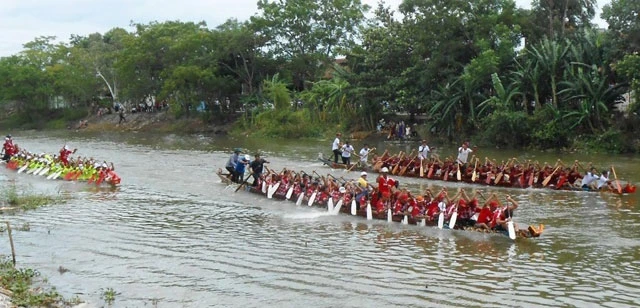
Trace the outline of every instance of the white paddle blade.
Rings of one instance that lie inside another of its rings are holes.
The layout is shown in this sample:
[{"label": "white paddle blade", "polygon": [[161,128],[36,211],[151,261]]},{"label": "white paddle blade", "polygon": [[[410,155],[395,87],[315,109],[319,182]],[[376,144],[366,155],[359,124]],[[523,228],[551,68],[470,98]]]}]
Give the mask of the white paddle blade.
[{"label": "white paddle blade", "polygon": [[314,192],[309,199],[308,204],[308,206],[312,206],[315,200],[317,192]]},{"label": "white paddle blade", "polygon": [[367,220],[372,220],[372,211],[370,202],[367,202],[367,206],[366,210]]},{"label": "white paddle blade", "polygon": [[420,222],[420,226],[424,227],[425,225],[426,227],[426,219],[423,218]]},{"label": "white paddle blade", "polygon": [[286,199],[289,200],[290,200],[291,197],[294,189],[294,187],[295,186],[291,185],[288,190],[286,194]]},{"label": "white paddle blade", "polygon": [[50,169],[51,168],[47,167],[45,168],[37,174],[40,176],[42,176],[46,174]]},{"label": "white paddle blade", "polygon": [[459,213],[455,212],[452,215],[452,216],[449,223],[449,227],[450,229],[454,229],[458,214]]},{"label": "white paddle blade", "polygon": [[328,211],[329,213],[333,213],[334,208],[333,199],[334,198],[330,197],[327,203]]},{"label": "white paddle blade", "polygon": [[25,163],[25,165],[19,169],[18,168],[18,172],[16,173],[21,173],[25,171],[27,169],[28,165],[28,163]]},{"label": "white paddle blade", "polygon": [[408,219],[407,215],[404,215],[404,217],[402,221],[402,224],[407,225],[408,223]]},{"label": "white paddle blade", "polygon": [[344,200],[340,199],[335,206],[333,213],[335,215],[339,214],[340,213],[343,202],[343,201]]},{"label": "white paddle blade", "polygon": [[387,212],[387,222],[392,222],[392,213],[390,207]]},{"label": "white paddle blade", "polygon": [[299,206],[301,205],[304,195],[304,194],[302,191],[299,195],[299,196],[296,202],[296,205]]},{"label": "white paddle blade", "polygon": [[509,237],[510,239],[515,240],[516,238],[516,234],[514,225],[513,221],[509,220],[507,223],[508,227],[508,231]]},{"label": "white paddle blade", "polygon": [[267,186],[266,181],[263,181],[262,184],[262,188],[261,186],[262,193],[265,193],[266,195],[267,191]]},{"label": "white paddle blade", "polygon": [[444,214],[442,211],[439,215],[438,226],[439,229],[443,229],[444,223]]},{"label": "white paddle blade", "polygon": [[52,179],[54,179],[54,180],[60,177],[63,171],[64,170],[61,170],[59,171],[54,175]]},{"label": "white paddle blade", "polygon": [[351,203],[351,215],[355,215],[354,216],[357,214],[357,207],[355,198],[354,198]]},{"label": "white paddle blade", "polygon": [[270,199],[272,198],[275,193],[278,189],[280,185],[280,182],[279,182],[274,185],[270,185],[268,189],[268,193],[267,197]]},{"label": "white paddle blade", "polygon": [[461,181],[461,174],[460,169],[458,169],[457,174],[457,180],[460,181]]},{"label": "white paddle blade", "polygon": [[270,199],[273,197],[274,190],[273,189],[274,186],[273,185],[269,185],[267,189],[267,198]]}]

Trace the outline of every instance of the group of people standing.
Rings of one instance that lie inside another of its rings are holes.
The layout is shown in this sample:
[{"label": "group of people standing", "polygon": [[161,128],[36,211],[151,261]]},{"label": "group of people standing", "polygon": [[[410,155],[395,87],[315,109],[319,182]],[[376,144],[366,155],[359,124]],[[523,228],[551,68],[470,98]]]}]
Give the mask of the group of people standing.
[{"label": "group of people standing", "polygon": [[371,148],[365,143],[363,147],[357,155],[355,152],[355,148],[351,145],[349,141],[341,142],[342,133],[336,133],[336,136],[332,143],[332,150],[334,157],[334,163],[338,164],[341,157],[341,163],[350,166],[351,164],[351,155],[355,156],[359,158],[359,163],[361,167],[366,167],[369,158],[369,154],[375,150],[375,148]]},{"label": "group of people standing", "polygon": [[228,160],[224,168],[229,172],[228,177],[232,181],[236,183],[245,183],[249,178],[243,179],[247,166],[249,167],[249,172],[253,179],[252,186],[258,186],[258,180],[263,172],[264,164],[269,163],[269,162],[256,153],[252,162],[249,155],[240,155],[244,151],[240,148],[235,148],[234,152]]}]

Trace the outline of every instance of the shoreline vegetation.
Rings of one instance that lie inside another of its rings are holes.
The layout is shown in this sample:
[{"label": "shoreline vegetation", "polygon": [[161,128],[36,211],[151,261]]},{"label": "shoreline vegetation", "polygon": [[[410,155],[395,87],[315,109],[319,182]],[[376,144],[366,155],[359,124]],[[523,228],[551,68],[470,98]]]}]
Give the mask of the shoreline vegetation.
[{"label": "shoreline vegetation", "polygon": [[[492,0],[475,3],[457,2],[444,7],[433,1],[404,1],[395,11],[383,2],[374,8],[357,1],[294,1],[257,1],[258,12],[245,22],[232,18],[219,25],[188,21],[155,21],[145,24],[132,22],[130,29],[114,28],[104,33],[72,36],[66,43],[52,37],[42,36],[24,44],[24,51],[0,60],[0,125],[6,129],[63,129],[88,125],[86,129],[149,130],[263,136],[269,138],[325,138],[338,132],[360,134],[376,131],[381,119],[397,121],[404,118],[407,125],[417,124],[419,136],[438,143],[458,144],[467,139],[475,144],[500,148],[640,153],[640,53],[640,20],[636,17],[640,2],[613,0],[604,6],[602,16],[609,28],[601,29],[593,23],[597,3],[587,0],[568,6],[562,1],[534,1],[530,8],[518,8],[513,0]],[[160,121],[145,122],[146,113],[166,113]],[[106,112],[111,121],[93,121]]]},{"label": "shoreline vegetation", "polygon": [[[0,307],[68,307],[77,305],[83,302],[77,297],[66,299],[56,291],[55,287],[49,286],[47,279],[42,277],[38,271],[30,268],[16,268],[16,260],[14,252],[14,245],[12,231],[26,232],[30,231],[29,223],[18,227],[12,227],[7,220],[0,227],[0,233],[6,233],[11,245],[12,256],[0,256]],[[19,192],[15,185],[8,184],[0,192],[0,213],[3,217],[16,211],[26,211],[36,209],[40,207],[65,202],[64,198],[26,192]]]}]

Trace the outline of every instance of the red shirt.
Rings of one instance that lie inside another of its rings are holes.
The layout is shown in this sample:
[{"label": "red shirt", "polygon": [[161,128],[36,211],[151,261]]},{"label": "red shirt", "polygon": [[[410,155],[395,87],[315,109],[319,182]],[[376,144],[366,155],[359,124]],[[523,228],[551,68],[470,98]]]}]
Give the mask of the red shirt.
[{"label": "red shirt", "polygon": [[6,140],[4,144],[4,149],[6,154],[12,156],[15,154],[15,148],[11,140]]},{"label": "red shirt", "polygon": [[481,209],[479,213],[477,223],[490,223],[492,219],[492,213],[489,207],[485,207]]},{"label": "red shirt", "polygon": [[377,180],[379,192],[383,194],[392,192],[391,191],[391,187],[395,185],[395,181],[391,178],[389,177],[379,176]]}]

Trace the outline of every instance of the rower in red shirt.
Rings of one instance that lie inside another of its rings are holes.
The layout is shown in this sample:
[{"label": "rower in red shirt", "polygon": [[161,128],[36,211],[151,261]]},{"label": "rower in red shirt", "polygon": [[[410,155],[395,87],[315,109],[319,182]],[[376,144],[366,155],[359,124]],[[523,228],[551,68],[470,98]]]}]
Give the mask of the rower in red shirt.
[{"label": "rower in red shirt", "polygon": [[69,155],[74,153],[78,150],[76,149],[75,148],[72,152],[69,148],[66,143],[60,151],[59,159],[65,167],[69,165],[69,160],[68,162]]}]

